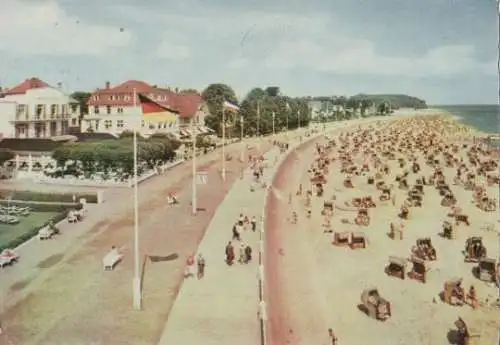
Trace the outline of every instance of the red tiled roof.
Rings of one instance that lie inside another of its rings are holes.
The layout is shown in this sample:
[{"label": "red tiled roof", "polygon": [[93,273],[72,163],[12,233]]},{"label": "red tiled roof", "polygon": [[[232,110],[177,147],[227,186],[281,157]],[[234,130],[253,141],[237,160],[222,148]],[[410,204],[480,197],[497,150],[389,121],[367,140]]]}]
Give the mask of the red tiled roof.
[{"label": "red tiled roof", "polygon": [[[191,117],[195,115],[199,107],[203,101],[200,95],[193,93],[177,93],[170,90],[153,86],[145,82],[136,80],[130,80],[116,86],[102,89],[98,89],[89,97],[88,106],[109,106],[122,107],[133,106],[134,102],[133,95],[134,89],[137,94],[142,94],[164,107],[179,112],[180,117]],[[98,96],[97,100],[94,96]],[[110,96],[114,96],[112,100]]]},{"label": "red tiled roof", "polygon": [[23,94],[27,92],[28,90],[33,89],[47,87],[50,85],[36,77],[31,77],[33,78],[26,79],[26,80],[5,92],[5,95],[12,95]]}]

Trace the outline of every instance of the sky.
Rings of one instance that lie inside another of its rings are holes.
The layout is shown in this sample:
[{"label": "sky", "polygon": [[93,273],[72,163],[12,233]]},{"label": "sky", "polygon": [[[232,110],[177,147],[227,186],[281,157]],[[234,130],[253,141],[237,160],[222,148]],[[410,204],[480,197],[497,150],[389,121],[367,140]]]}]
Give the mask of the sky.
[{"label": "sky", "polygon": [[1,0],[0,21],[0,86],[11,87],[29,77],[38,77],[52,85],[60,82],[67,91],[90,91],[103,86],[107,80],[113,85],[132,79],[145,81],[153,84],[202,90],[212,82],[228,83],[241,98],[253,87],[279,86],[283,93],[292,96],[307,96],[351,95],[359,93],[394,93],[407,94],[425,99],[428,104],[498,104],[498,10],[495,0],[214,0],[184,0],[180,1],[152,0]]}]

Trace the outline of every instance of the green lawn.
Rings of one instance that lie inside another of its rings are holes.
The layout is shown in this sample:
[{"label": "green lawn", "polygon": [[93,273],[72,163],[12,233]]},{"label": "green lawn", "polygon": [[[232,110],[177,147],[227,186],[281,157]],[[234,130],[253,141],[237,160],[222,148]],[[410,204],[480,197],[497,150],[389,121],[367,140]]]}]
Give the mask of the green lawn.
[{"label": "green lawn", "polygon": [[49,220],[58,214],[58,212],[31,212],[29,216],[19,216],[20,223],[13,225],[11,225],[0,223],[0,247],[2,247],[18,237],[22,236],[31,231],[35,226],[40,227]]}]

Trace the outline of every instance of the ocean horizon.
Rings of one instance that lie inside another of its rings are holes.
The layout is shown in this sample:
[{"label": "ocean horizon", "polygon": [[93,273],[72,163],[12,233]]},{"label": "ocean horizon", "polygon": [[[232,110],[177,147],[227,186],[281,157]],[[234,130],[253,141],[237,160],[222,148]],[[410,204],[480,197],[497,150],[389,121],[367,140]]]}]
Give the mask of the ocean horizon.
[{"label": "ocean horizon", "polygon": [[482,132],[494,134],[498,134],[500,130],[499,116],[500,106],[495,104],[489,105],[469,105],[437,105],[429,106],[429,108],[442,109],[456,116],[459,122],[472,127]]}]

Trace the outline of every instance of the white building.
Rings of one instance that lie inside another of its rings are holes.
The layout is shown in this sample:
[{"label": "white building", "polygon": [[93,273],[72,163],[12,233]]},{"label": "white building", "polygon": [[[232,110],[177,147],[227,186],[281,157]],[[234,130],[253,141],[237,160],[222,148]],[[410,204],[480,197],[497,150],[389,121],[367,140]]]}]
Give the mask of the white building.
[{"label": "white building", "polygon": [[0,128],[4,137],[19,138],[49,138],[68,134],[70,127],[79,127],[79,105],[77,101],[72,98],[58,87],[51,87],[46,83],[37,78],[31,78],[14,87],[3,92],[3,96],[0,100]]}]

